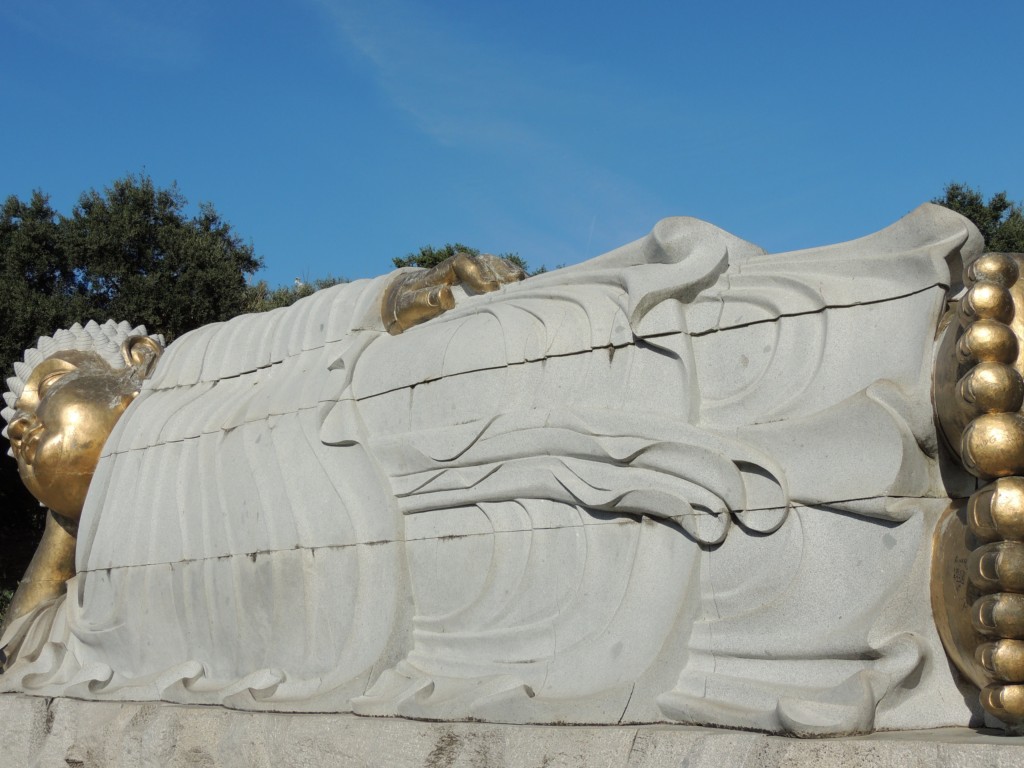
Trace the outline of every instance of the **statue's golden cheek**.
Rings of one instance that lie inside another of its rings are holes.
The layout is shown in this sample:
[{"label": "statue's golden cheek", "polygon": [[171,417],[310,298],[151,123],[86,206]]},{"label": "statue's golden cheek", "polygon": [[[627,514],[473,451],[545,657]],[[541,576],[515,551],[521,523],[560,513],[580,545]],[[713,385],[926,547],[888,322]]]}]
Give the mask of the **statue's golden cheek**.
[{"label": "statue's golden cheek", "polygon": [[104,444],[131,398],[131,394],[119,392],[113,382],[97,382],[85,379],[68,382],[42,399],[35,418],[42,427],[37,437],[25,444],[18,457],[23,481],[36,498],[43,504],[59,514],[75,519],[80,515],[92,476]]}]

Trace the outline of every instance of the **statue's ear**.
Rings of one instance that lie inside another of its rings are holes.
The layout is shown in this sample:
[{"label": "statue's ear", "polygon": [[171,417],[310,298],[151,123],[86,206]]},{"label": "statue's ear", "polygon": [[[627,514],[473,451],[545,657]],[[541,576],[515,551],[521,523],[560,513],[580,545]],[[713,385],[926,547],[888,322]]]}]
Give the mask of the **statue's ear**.
[{"label": "statue's ear", "polygon": [[127,365],[136,369],[141,380],[148,378],[152,371],[157,361],[163,353],[163,346],[150,336],[133,336],[126,339],[121,346],[121,353]]}]

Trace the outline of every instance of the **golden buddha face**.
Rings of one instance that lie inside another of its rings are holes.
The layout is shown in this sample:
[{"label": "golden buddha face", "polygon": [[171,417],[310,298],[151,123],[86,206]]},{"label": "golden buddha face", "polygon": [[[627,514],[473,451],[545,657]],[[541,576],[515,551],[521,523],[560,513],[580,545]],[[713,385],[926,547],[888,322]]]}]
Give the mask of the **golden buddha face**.
[{"label": "golden buddha face", "polygon": [[[103,446],[121,415],[138,393],[142,381],[159,352],[142,355],[138,343],[133,354],[126,341],[125,355],[129,367],[115,369],[97,353],[71,350],[57,352],[35,367],[15,405],[15,414],[8,426],[8,434],[22,480],[36,499],[53,511],[72,520],[80,518],[88,489]],[[136,337],[129,342],[152,342],[144,337]]]}]

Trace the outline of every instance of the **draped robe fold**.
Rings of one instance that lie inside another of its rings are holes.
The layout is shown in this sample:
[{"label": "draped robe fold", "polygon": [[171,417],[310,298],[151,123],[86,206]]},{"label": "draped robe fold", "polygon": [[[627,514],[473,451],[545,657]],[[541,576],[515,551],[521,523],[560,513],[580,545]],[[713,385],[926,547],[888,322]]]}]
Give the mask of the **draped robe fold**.
[{"label": "draped robe fold", "polygon": [[4,640],[20,649],[0,688],[49,695],[210,703],[242,708],[549,722],[689,721],[807,733],[950,724],[966,717],[927,620],[926,567],[929,523],[945,500],[929,401],[932,334],[962,256],[979,248],[977,233],[956,215],[925,205],[887,230],[851,243],[776,256],[693,219],[665,219],[649,236],[596,259],[459,301],[453,311],[392,338],[381,327],[378,303],[387,278],[335,286],[281,310],[204,327],[175,341],[108,441],[82,517],[77,566],[67,597],[14,624]]}]

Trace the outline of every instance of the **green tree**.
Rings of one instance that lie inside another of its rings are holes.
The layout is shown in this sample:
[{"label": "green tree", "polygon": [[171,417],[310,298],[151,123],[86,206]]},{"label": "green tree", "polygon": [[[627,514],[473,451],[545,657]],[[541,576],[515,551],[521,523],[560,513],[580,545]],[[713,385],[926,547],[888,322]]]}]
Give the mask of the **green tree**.
[{"label": "green tree", "polygon": [[300,299],[310,295],[319,290],[349,281],[344,278],[339,278],[329,275],[324,278],[319,278],[311,282],[306,282],[296,279],[296,283],[292,286],[279,286],[272,289],[264,279],[250,286],[246,312],[261,312],[291,305]]},{"label": "green tree", "polygon": [[[459,252],[466,252],[472,255],[479,255],[482,251],[457,243],[447,243],[438,249],[430,245],[421,246],[417,252],[408,254],[404,257],[398,257],[392,258],[395,268],[412,267],[431,268]],[[520,267],[525,273],[530,274],[527,262],[514,252],[497,254],[498,256],[507,260]],[[540,271],[546,271],[543,267]]]},{"label": "green tree", "polygon": [[129,176],[116,181],[102,193],[92,189],[82,195],[68,218],[53,210],[46,195],[36,190],[27,203],[12,196],[4,202],[0,224],[0,365],[8,376],[14,359],[39,336],[78,321],[115,319],[141,323],[170,339],[202,325],[236,316],[250,307],[252,291],[246,280],[263,265],[252,246],[243,242],[209,203],[200,204],[197,216],[186,215],[187,201],[175,186],[160,190],[148,176]]},{"label": "green tree", "polygon": [[977,226],[984,238],[989,251],[998,252],[1024,252],[1024,213],[1021,203],[1009,200],[1005,191],[997,193],[986,202],[981,192],[963,183],[952,182],[946,186],[942,197],[935,198],[932,202],[945,206],[965,216]]},{"label": "green tree", "polygon": [[27,203],[13,197],[6,199],[0,214],[0,367],[5,377],[11,375],[13,362],[22,352],[26,344],[44,333],[53,332],[66,318],[88,312],[88,301],[84,294],[76,267],[63,245],[63,232],[58,214],[52,209],[46,196],[36,191]]},{"label": "green tree", "polygon": [[70,218],[60,220],[65,232],[64,245],[78,270],[77,274],[95,319],[117,318],[146,323],[148,328],[171,338],[203,325],[232,317],[245,311],[250,297],[246,278],[263,266],[252,246],[243,242],[208,202],[200,204],[197,216],[186,216],[187,201],[177,188],[157,189],[148,177],[128,177],[117,181],[102,194],[94,190],[82,194]]}]

